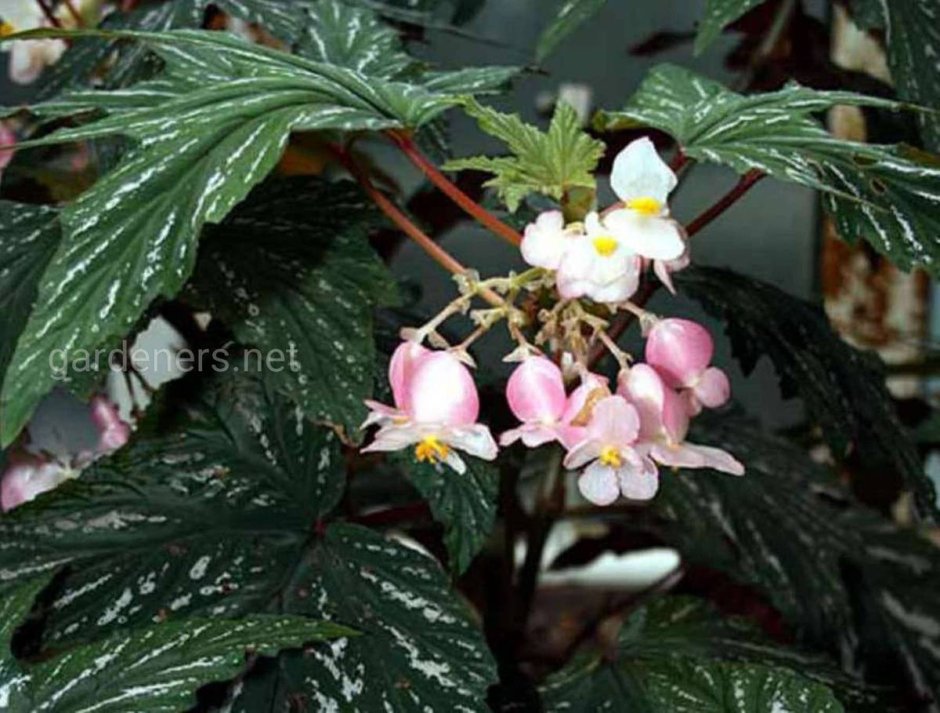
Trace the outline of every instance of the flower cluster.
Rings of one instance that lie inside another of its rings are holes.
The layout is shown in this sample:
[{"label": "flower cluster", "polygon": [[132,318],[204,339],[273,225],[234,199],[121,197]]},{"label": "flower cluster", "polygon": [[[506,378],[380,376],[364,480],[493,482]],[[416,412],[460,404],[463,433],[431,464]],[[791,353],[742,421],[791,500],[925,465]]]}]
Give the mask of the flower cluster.
[{"label": "flower cluster", "polygon": [[118,450],[130,439],[131,426],[121,419],[114,404],[104,396],[98,395],[93,398],[90,404],[90,416],[97,433],[97,441],[94,450],[80,453],[70,463],[64,463],[54,458],[25,451],[16,451],[12,453],[0,483],[0,508],[5,512],[34,499],[39,495],[55,488],[67,481],[77,477],[82,469],[98,458]]},{"label": "flower cluster", "polygon": [[[584,221],[566,224],[561,211],[545,212],[526,228],[520,251],[531,269],[519,275],[480,281],[471,273],[457,279],[462,295],[422,328],[403,331],[404,342],[395,350],[388,372],[395,406],[368,401],[370,412],[362,428],[379,425],[375,438],[363,451],[396,451],[413,447],[415,459],[464,473],[466,466],[458,451],[487,460],[495,459],[498,448],[488,428],[479,422],[479,395],[467,365],[474,363],[465,348],[502,318],[518,346],[505,360],[519,363],[506,383],[506,400],[519,425],[501,434],[499,441],[504,448],[518,442],[529,448],[557,442],[566,452],[563,465],[578,474],[581,495],[597,505],[608,505],[620,497],[647,501],[659,490],[659,467],[709,468],[741,476],[745,467],[726,451],[686,441],[690,420],[706,408],[721,407],[731,397],[727,375],[712,365],[713,339],[701,325],[684,319],[659,318],[631,302],[649,266],[671,291],[670,273],[689,265],[688,241],[682,227],[670,217],[667,200],[678,180],[648,139],[639,139],[620,152],[613,165],[612,186],[621,202],[603,213],[591,212]],[[638,364],[615,344],[608,317],[623,310],[639,318],[646,338],[645,361]],[[447,317],[469,311],[471,297],[487,293],[493,308],[469,313],[478,327],[463,343],[450,347],[436,329]],[[599,346],[615,356],[620,368],[614,383],[591,370]],[[524,291],[534,296],[517,308],[515,300]],[[524,334],[538,322],[533,344]],[[427,339],[437,350],[422,346]]]}]

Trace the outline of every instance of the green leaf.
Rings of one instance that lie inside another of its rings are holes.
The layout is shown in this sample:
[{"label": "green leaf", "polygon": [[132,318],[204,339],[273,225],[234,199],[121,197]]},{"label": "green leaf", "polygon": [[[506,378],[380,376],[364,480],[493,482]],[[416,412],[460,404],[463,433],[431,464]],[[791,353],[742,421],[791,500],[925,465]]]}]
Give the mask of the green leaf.
[{"label": "green leaf", "polygon": [[5,373],[20,334],[27,321],[31,309],[36,297],[38,282],[60,239],[60,229],[57,211],[51,208],[0,201],[0,289],[0,378]]},{"label": "green leaf", "polygon": [[[186,709],[196,703],[195,690],[209,682],[229,680],[245,668],[247,653],[272,655],[283,649],[355,634],[348,628],[298,617],[257,616],[238,621],[195,620],[154,625],[113,635],[97,643],[70,650],[48,661],[28,667],[5,661],[0,666],[0,692],[5,711],[12,713],[32,713],[43,710],[54,710],[58,713],[82,713],[93,710],[103,713],[150,712],[172,712]],[[17,604],[24,603],[34,587],[27,585],[17,590],[11,598]]]},{"label": "green leaf", "polygon": [[627,710],[654,713],[774,713],[785,712],[842,713],[843,708],[830,689],[814,677],[843,681],[848,677],[834,672],[832,666],[818,657],[804,656],[768,640],[736,620],[722,620],[715,610],[692,599],[675,597],[658,600],[633,614],[620,633],[613,656],[581,657],[549,679],[543,689],[547,711]]},{"label": "green leaf", "polygon": [[606,0],[560,0],[558,8],[550,25],[544,29],[539,38],[536,48],[536,61],[541,63],[571,34],[586,22],[595,16],[606,4]]},{"label": "green leaf", "polygon": [[930,595],[940,584],[940,551],[928,541],[855,504],[830,471],[813,462],[801,448],[760,432],[753,424],[727,417],[700,419],[700,432],[692,438],[732,451],[747,467],[745,477],[737,479],[715,472],[682,472],[664,477],[655,507],[657,516],[645,525],[679,549],[687,562],[724,570],[738,582],[754,586],[781,613],[807,648],[827,653],[840,661],[846,670],[859,671],[876,681],[904,687],[901,676],[884,676],[886,670],[906,671],[909,686],[927,697],[940,683],[940,604]]},{"label": "green leaf", "polygon": [[355,438],[366,411],[362,401],[371,397],[374,380],[375,347],[372,328],[374,307],[393,304],[397,296],[394,280],[368,244],[367,234],[376,223],[375,212],[359,190],[349,183],[332,183],[302,178],[272,182],[262,186],[205,239],[192,284],[198,302],[233,329],[239,342],[259,349],[265,361],[278,356],[279,362],[269,362],[270,382],[300,406],[309,419],[338,428],[347,438]]},{"label": "green leaf", "polygon": [[653,70],[624,111],[599,115],[597,123],[600,128],[613,129],[639,126],[653,126],[674,135],[690,158],[727,165],[739,173],[758,170],[777,178],[823,191],[824,205],[836,223],[839,234],[848,241],[864,238],[904,270],[921,265],[936,275],[940,274],[940,165],[937,158],[901,145],[874,145],[834,139],[811,115],[838,104],[850,104],[894,109],[905,108],[896,102],[844,92],[817,92],[792,83],[776,92],[743,96],[676,66],[664,65]]},{"label": "green leaf", "polygon": [[560,202],[570,190],[583,189],[592,192],[596,189],[593,172],[604,151],[604,144],[592,138],[582,131],[576,110],[563,102],[558,105],[548,131],[542,132],[534,126],[525,123],[516,115],[506,115],[470,99],[464,105],[465,111],[478,122],[482,130],[506,143],[512,153],[512,157],[478,157],[453,160],[444,165],[446,170],[477,170],[496,174],[485,185],[494,187],[511,212],[515,212],[524,198],[532,193],[544,194]]},{"label": "green leaf", "polygon": [[[163,78],[115,92],[78,92],[47,108],[54,112],[102,109],[110,115],[86,126],[61,130],[33,145],[123,135],[138,142],[120,166],[61,212],[65,236],[41,281],[38,300],[13,357],[3,390],[1,443],[11,443],[54,380],[47,355],[62,348],[75,358],[121,337],[155,298],[176,294],[193,269],[200,227],[219,222],[276,164],[292,130],[359,130],[421,125],[457,101],[453,91],[366,77],[352,69],[313,61],[243,42],[224,33],[181,30],[163,33],[109,33],[105,36],[138,40],[148,45],[167,62]],[[450,81],[464,88],[471,81],[479,91],[505,79],[506,69],[476,74],[428,78],[437,87]],[[35,31],[30,36],[48,36],[62,33]]]},{"label": "green leaf", "polygon": [[854,450],[858,461],[873,470],[882,469],[901,476],[906,486],[913,492],[918,513],[925,521],[936,522],[935,487],[926,475],[916,447],[898,419],[892,398],[885,385],[883,367],[876,355],[860,351],[848,345],[833,329],[821,309],[789,295],[770,285],[724,269],[695,267],[677,276],[678,285],[693,297],[702,301],[710,312],[726,321],[734,350],[746,373],[752,371],[763,356],[769,357],[779,374],[784,395],[799,395],[805,403],[810,417],[822,427],[829,444],[839,459]]},{"label": "green leaf", "polygon": [[[940,109],[940,74],[937,67],[937,58],[940,54],[940,25],[935,2],[931,0],[907,0],[903,2],[885,2],[881,0],[853,0],[853,13],[857,22],[864,27],[885,29],[888,61],[893,79],[902,98],[922,105]],[[940,151],[940,119],[936,113],[921,115],[924,141],[932,151]]]},{"label": "green leaf", "polygon": [[403,456],[396,459],[408,479],[428,502],[435,520],[442,523],[445,528],[444,541],[449,554],[451,567],[457,575],[465,571],[491,534],[495,520],[499,482],[498,470],[493,464],[474,458],[465,458],[467,465],[466,473],[459,475],[452,471],[427,463],[418,463],[410,456]]},{"label": "green leaf", "polygon": [[341,622],[352,622],[363,635],[305,653],[282,656],[277,665],[248,678],[235,697],[232,713],[260,713],[282,711],[292,704],[296,712],[334,710],[423,712],[453,710],[486,711],[486,688],[497,679],[495,665],[476,627],[470,622],[464,605],[451,592],[448,580],[437,564],[419,552],[387,540],[372,531],[354,525],[332,524],[294,577],[295,584],[284,600],[285,611]]},{"label": "green leaf", "polygon": [[308,423],[293,404],[279,396],[271,386],[244,375],[226,375],[199,397],[178,420],[139,435],[124,450],[83,472],[81,478],[0,518],[0,582],[16,581],[67,563],[72,565],[51,610],[46,635],[51,642],[93,638],[120,625],[141,625],[187,615],[236,616],[265,609],[285,585],[284,575],[297,562],[314,523],[333,509],[341,497],[346,482],[335,436]]},{"label": "green leaf", "polygon": [[693,51],[698,55],[705,51],[718,37],[724,28],[751,10],[764,2],[764,0],[706,0],[704,15],[698,28]]}]

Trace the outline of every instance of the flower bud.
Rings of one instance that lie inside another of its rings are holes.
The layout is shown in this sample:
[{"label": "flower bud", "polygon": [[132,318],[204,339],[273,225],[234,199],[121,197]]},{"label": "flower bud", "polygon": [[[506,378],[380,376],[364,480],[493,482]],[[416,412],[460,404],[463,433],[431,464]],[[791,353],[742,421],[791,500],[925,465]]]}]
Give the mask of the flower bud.
[{"label": "flower bud", "polygon": [[707,330],[697,323],[685,319],[668,318],[659,321],[653,326],[649,333],[645,351],[646,362],[657,370],[667,385],[672,388],[689,388],[695,385],[710,364],[714,351],[713,341]]},{"label": "flower bud", "polygon": [[526,359],[514,370],[507,383],[506,396],[510,409],[519,420],[525,423],[537,422],[548,423],[559,421],[565,409],[567,401],[561,370],[551,360],[543,356],[534,356]]},{"label": "flower bud", "polygon": [[441,424],[451,426],[470,425],[475,423],[479,414],[479,399],[476,387],[469,370],[451,353],[444,351],[431,351],[416,359],[410,366],[410,372],[404,380],[406,410],[417,423]]}]

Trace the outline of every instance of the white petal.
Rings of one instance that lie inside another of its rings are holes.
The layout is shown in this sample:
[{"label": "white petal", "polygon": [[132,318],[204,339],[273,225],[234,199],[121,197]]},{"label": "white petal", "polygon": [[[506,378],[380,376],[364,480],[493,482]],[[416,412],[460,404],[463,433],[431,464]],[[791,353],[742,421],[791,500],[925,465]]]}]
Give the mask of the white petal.
[{"label": "white petal", "polygon": [[629,250],[643,257],[656,260],[673,260],[681,257],[686,250],[686,246],[681,229],[675,221],[667,218],[644,216],[628,209],[621,209],[613,212],[605,218],[605,223],[617,240]]},{"label": "white petal", "polygon": [[452,450],[448,453],[443,462],[460,475],[463,475],[466,471],[466,467],[465,463],[458,453]]},{"label": "white petal", "polygon": [[385,426],[377,432],[373,443],[366,447],[361,449],[361,452],[381,452],[401,450],[419,442],[427,435],[425,430],[412,424],[408,424],[400,426],[392,425]]},{"label": "white petal", "polygon": [[555,270],[559,267],[563,256],[571,241],[577,238],[565,232],[564,227],[564,220],[561,211],[550,211],[541,214],[534,223],[528,225],[524,232],[524,237],[520,248],[525,261],[532,266]]},{"label": "white petal", "polygon": [[578,486],[581,493],[587,500],[595,504],[604,506],[613,503],[618,497],[620,493],[616,471],[611,467],[595,462],[588,467],[580,476],[578,480]]},{"label": "white petal", "polygon": [[676,175],[660,157],[651,141],[645,137],[633,142],[620,152],[614,160],[611,176],[611,185],[613,190],[622,201],[628,201],[636,198],[651,197],[665,205],[669,194],[677,184]]},{"label": "white petal", "polygon": [[480,423],[469,427],[450,428],[443,432],[440,437],[443,442],[468,454],[486,460],[494,460],[498,452],[498,448],[488,428]]},{"label": "white petal", "polygon": [[604,444],[597,440],[589,438],[580,442],[569,450],[564,460],[564,467],[570,469],[576,469],[589,462],[598,458],[603,450]]},{"label": "white petal", "polygon": [[650,463],[650,467],[641,469],[621,468],[618,473],[621,491],[626,498],[634,500],[648,500],[654,497],[658,490],[659,484],[658,470]]}]

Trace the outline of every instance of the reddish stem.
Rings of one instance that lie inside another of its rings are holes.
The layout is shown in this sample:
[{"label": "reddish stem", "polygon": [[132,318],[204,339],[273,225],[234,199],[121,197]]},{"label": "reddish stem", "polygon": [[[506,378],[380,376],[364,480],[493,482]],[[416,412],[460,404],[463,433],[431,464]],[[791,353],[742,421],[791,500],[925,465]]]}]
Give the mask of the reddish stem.
[{"label": "reddish stem", "polygon": [[[453,274],[466,274],[469,270],[435,242],[406,216],[396,205],[377,189],[363,170],[359,167],[346,150],[332,145],[332,150],[338,158],[367,194],[393,223],[421,247],[435,261]],[[491,290],[483,290],[479,293],[486,301],[495,306],[503,305],[503,300]]]},{"label": "reddish stem", "polygon": [[517,231],[488,211],[471,198],[441,172],[420,150],[414,142],[411,137],[399,131],[387,131],[386,134],[409,159],[412,163],[422,171],[428,179],[452,200],[463,210],[481,224],[516,247],[521,243],[522,237]]},{"label": "reddish stem", "polygon": [[78,28],[83,28],[85,25],[84,20],[74,5],[72,0],[63,0],[64,5],[75,22]]},{"label": "reddish stem", "polygon": [[52,10],[51,6],[47,2],[47,0],[36,0],[37,4],[38,4],[47,20],[56,28],[61,29],[62,27],[61,23]]},{"label": "reddish stem", "polygon": [[[763,178],[765,174],[755,169],[745,174],[732,189],[715,203],[690,222],[685,228],[687,235],[691,238],[720,216]],[[646,280],[640,290],[630,300],[635,304],[643,308],[660,287],[660,283]],[[610,338],[616,341],[633,321],[634,316],[630,314],[624,314],[615,320],[608,331]],[[605,353],[603,345],[596,345],[589,358],[589,366],[593,367]]]}]

